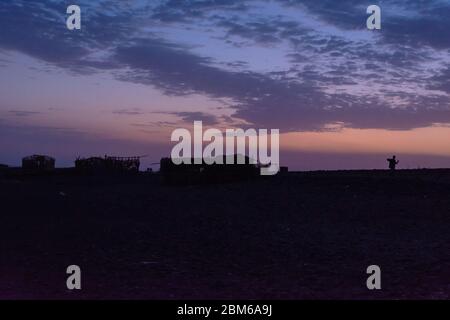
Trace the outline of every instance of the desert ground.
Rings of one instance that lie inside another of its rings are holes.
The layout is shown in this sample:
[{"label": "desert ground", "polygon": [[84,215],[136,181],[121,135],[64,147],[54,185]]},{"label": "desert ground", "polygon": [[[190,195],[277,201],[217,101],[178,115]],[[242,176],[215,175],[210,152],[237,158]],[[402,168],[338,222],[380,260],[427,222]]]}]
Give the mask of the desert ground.
[{"label": "desert ground", "polygon": [[[172,186],[162,184],[158,174],[143,174],[126,177],[78,176],[66,173],[49,176],[29,176],[17,175],[0,177],[0,299],[416,299],[421,298],[450,299],[450,170],[400,170],[394,175],[382,170],[370,171],[299,172],[255,180],[223,184]],[[73,264],[80,265],[82,272],[82,290],[66,289],[66,267]],[[382,290],[369,291],[366,287],[366,268],[373,264],[380,265]]]}]

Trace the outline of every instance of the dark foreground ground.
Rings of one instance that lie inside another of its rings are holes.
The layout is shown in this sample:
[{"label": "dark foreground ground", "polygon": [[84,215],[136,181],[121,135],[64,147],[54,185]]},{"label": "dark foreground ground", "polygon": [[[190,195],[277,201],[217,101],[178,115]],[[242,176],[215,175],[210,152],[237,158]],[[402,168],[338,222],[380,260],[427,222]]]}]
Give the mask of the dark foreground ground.
[{"label": "dark foreground ground", "polygon": [[[399,172],[393,178],[385,171],[367,171],[294,173],[272,179],[221,185],[172,187],[160,185],[158,175],[127,178],[55,177],[21,177],[0,179],[0,298],[79,299],[131,298],[160,299],[270,299],[375,299],[450,298],[450,170],[413,170]],[[366,287],[366,267],[372,264],[380,265],[382,272],[382,291],[369,291]],[[66,266],[78,264],[82,270],[82,291],[66,290]]]}]

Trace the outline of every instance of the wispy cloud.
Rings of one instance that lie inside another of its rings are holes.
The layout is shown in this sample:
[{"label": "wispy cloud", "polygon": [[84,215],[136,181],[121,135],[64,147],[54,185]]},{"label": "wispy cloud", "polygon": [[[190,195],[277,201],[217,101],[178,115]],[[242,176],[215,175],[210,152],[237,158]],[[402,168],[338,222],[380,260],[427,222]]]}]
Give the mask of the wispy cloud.
[{"label": "wispy cloud", "polygon": [[34,111],[18,110],[9,110],[8,113],[17,117],[26,117],[34,115],[41,114],[41,112]]},{"label": "wispy cloud", "polygon": [[[88,8],[81,33],[71,33],[64,28],[61,12],[65,12],[64,1],[20,1],[0,3],[0,30],[8,30],[0,39],[0,48],[24,53],[71,72],[82,74],[109,72],[119,80],[147,85],[167,95],[179,96],[197,94],[213,98],[228,99],[234,117],[261,127],[276,127],[286,131],[326,130],[334,123],[344,123],[346,127],[363,128],[408,129],[432,125],[437,122],[450,122],[449,39],[446,32],[450,27],[450,5],[444,1],[432,0],[426,3],[397,0],[382,5],[383,13],[383,29],[377,33],[365,31],[366,1],[345,0],[341,1],[281,0],[268,2],[223,0],[183,1],[168,0],[149,3],[104,2],[100,4],[84,1],[79,3]],[[178,115],[183,121],[201,118],[210,123],[220,121],[213,116],[189,112],[180,108]],[[125,109],[112,112],[118,115],[137,115],[146,111]],[[264,71],[252,69],[253,60],[263,61]],[[235,61],[225,61],[224,55],[237,53]],[[264,55],[265,49],[277,53],[276,58]],[[182,32],[187,37],[180,37],[176,31]],[[242,60],[241,55],[250,57]]]},{"label": "wispy cloud", "polygon": [[126,108],[124,109],[115,110],[111,113],[118,115],[130,116],[137,115],[141,115],[145,113],[139,108],[130,108],[126,109]]}]

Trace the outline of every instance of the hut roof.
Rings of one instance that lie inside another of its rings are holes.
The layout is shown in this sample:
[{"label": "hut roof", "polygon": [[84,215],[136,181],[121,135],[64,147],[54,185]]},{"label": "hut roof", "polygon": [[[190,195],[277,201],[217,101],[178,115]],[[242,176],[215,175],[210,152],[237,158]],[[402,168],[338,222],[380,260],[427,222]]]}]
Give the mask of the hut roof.
[{"label": "hut roof", "polygon": [[31,155],[23,158],[23,160],[39,160],[54,161],[55,159],[49,156],[45,155]]}]

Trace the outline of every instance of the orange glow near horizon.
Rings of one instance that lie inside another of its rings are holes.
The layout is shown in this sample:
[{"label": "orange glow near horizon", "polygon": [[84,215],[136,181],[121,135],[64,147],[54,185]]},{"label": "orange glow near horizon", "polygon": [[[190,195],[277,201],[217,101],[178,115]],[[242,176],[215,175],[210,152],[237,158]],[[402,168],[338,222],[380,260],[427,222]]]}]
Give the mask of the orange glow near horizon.
[{"label": "orange glow near horizon", "polygon": [[443,156],[450,156],[450,127],[440,126],[433,127],[419,128],[406,131],[399,131],[379,129],[343,129],[339,131],[327,132],[307,132],[282,134],[280,137],[281,150],[344,153],[394,153],[423,154]]}]

